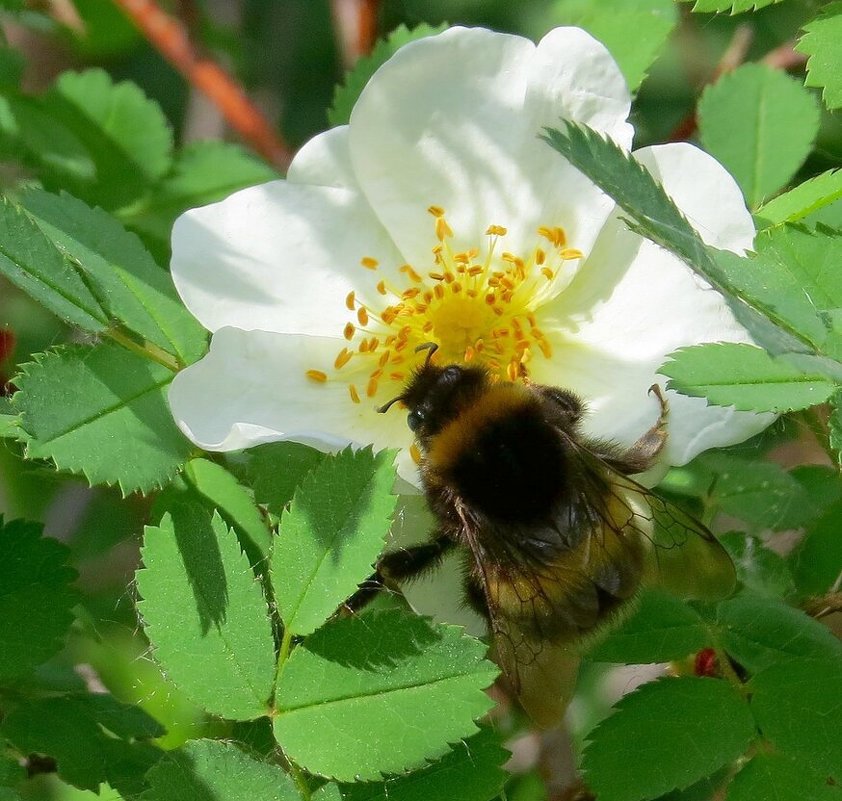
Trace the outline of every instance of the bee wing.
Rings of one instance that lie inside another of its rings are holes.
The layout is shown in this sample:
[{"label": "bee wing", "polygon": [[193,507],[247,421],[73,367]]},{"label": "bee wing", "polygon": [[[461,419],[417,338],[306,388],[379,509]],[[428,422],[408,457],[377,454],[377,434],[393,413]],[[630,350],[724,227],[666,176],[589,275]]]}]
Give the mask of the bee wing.
[{"label": "bee wing", "polygon": [[569,645],[531,639],[518,630],[514,622],[503,617],[491,615],[491,624],[494,637],[494,657],[519,700],[521,706],[539,728],[546,729],[555,725],[561,720],[573,695],[581,659],[579,653]]},{"label": "bee wing", "polygon": [[622,498],[628,510],[628,520],[624,526],[637,531],[651,545],[647,550],[644,582],[661,587],[681,599],[716,600],[727,597],[732,593],[736,584],[736,573],[731,557],[706,526],[678,507],[662,498],[653,491],[614,469],[599,456],[578,443],[571,441],[592,476],[602,473],[606,477],[614,498]]},{"label": "bee wing", "polygon": [[662,587],[671,593],[684,599],[717,600],[730,596],[736,585],[736,571],[730,555],[705,526],[694,518],[649,490],[642,488],[654,522],[654,529],[651,539],[653,547],[649,554],[648,581]]}]

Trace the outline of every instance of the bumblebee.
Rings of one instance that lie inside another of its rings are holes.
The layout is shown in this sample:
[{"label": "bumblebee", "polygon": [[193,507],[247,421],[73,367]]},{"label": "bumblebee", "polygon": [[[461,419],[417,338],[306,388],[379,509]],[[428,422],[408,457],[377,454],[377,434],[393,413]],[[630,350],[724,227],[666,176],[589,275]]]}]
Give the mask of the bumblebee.
[{"label": "bumblebee", "polygon": [[464,557],[464,585],[466,602],[487,619],[497,661],[526,712],[542,727],[560,718],[575,679],[581,643],[621,616],[632,604],[642,584],[651,580],[684,597],[724,598],[736,583],[733,565],[725,550],[702,524],[628,477],[651,468],[666,442],[667,404],[657,385],[651,389],[661,406],[658,422],[628,449],[584,436],[579,429],[586,407],[573,393],[557,387],[495,380],[484,367],[432,364],[435,344],[429,343],[426,361],[414,374],[402,394],[378,410],[384,412],[399,400],[408,409],[408,423],[421,449],[420,470],[427,501],[439,524],[428,543],[383,555],[376,573],[360,592],[409,579],[435,567],[450,550],[459,549]]}]

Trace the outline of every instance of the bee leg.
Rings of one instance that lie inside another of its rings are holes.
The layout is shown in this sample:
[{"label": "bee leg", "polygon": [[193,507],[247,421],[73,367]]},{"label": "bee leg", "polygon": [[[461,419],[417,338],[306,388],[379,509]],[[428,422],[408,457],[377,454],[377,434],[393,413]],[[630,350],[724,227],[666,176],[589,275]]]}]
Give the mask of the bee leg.
[{"label": "bee leg", "polygon": [[437,567],[446,553],[455,546],[454,540],[440,534],[430,542],[401,549],[382,555],[378,561],[376,570],[370,577],[360,584],[357,592],[348,599],[343,606],[349,612],[359,611],[390,584],[421,576]]},{"label": "bee leg", "polygon": [[649,389],[649,393],[655,395],[660,405],[660,414],[657,422],[631,446],[622,453],[603,456],[610,466],[627,475],[644,472],[653,465],[666,443],[668,434],[667,428],[668,404],[659,385],[654,383]]}]

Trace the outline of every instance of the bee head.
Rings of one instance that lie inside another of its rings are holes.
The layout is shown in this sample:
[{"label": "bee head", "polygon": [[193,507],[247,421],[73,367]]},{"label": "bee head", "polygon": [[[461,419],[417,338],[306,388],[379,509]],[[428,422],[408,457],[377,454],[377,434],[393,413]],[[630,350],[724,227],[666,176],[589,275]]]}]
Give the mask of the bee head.
[{"label": "bee head", "polygon": [[488,373],[482,368],[465,366],[454,364],[439,366],[432,364],[430,358],[436,349],[436,345],[429,345],[429,354],[424,364],[415,371],[402,394],[378,410],[384,413],[394,402],[402,401],[408,410],[407,424],[423,444],[453,418],[488,385]]}]

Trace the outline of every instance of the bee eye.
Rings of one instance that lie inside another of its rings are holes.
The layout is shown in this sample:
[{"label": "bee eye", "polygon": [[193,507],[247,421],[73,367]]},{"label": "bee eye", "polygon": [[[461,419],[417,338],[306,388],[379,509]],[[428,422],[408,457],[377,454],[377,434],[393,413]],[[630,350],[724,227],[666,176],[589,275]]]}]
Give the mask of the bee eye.
[{"label": "bee eye", "polygon": [[414,432],[423,424],[425,418],[423,413],[418,410],[413,410],[408,414],[407,422],[409,429]]}]

